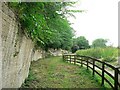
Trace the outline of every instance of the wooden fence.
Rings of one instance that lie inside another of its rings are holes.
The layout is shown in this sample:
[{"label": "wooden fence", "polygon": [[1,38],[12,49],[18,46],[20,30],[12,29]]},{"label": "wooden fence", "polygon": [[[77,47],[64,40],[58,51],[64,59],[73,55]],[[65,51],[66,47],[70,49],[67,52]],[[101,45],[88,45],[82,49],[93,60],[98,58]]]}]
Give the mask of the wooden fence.
[{"label": "wooden fence", "polygon": [[[118,75],[120,75],[120,67],[118,67],[112,66],[112,65],[105,62],[99,60],[95,58],[87,56],[75,55],[71,54],[73,55],[69,54],[64,54],[63,56],[63,60],[67,61],[71,63],[78,64],[82,66],[85,65],[87,68],[88,70],[90,68],[92,71],[93,77],[95,74],[96,73],[97,74],[101,77],[102,81],[101,80],[101,85],[104,85],[104,81],[105,81],[110,85],[113,90],[117,90],[120,89],[120,81],[118,81]],[[108,80],[105,76],[106,73],[111,79],[112,77],[112,79],[114,82],[114,84],[109,81],[111,80]],[[105,69],[106,67],[114,71],[113,74],[113,75],[108,71]]]}]

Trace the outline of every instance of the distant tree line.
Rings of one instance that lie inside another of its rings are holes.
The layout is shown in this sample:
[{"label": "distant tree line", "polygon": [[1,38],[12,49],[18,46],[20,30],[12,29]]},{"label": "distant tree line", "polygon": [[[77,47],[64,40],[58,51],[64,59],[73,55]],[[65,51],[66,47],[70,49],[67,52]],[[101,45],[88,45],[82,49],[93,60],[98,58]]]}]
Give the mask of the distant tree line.
[{"label": "distant tree line", "polygon": [[73,45],[71,49],[72,53],[74,53],[78,50],[91,48],[102,47],[106,47],[107,45],[106,46],[107,40],[102,38],[95,39],[92,43],[92,45],[89,45],[89,41],[83,36],[79,36],[81,37],[73,38]]}]

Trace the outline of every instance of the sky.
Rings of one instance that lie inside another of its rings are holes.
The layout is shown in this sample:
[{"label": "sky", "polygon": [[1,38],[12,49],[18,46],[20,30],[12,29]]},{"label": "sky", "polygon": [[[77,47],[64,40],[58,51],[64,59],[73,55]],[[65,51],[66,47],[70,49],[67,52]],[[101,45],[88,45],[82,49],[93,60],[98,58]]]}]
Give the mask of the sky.
[{"label": "sky", "polygon": [[76,18],[70,17],[68,18],[71,23],[75,23],[70,26],[76,31],[75,33],[76,37],[81,36],[85,36],[88,41],[89,41],[90,45],[92,44],[92,41],[98,38],[108,39],[109,41],[108,40],[108,45],[118,46],[118,1],[120,1],[120,0],[78,0],[78,3],[72,8],[79,10],[85,10],[85,12],[80,13],[76,13],[74,14]]}]

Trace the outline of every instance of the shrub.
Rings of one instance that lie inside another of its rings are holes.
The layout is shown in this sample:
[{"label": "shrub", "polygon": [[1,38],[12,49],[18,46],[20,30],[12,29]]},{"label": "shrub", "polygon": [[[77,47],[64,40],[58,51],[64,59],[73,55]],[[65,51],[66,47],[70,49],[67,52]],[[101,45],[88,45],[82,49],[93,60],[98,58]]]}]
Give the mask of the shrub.
[{"label": "shrub", "polygon": [[79,50],[75,53],[78,55],[82,55],[94,57],[99,59],[103,59],[102,60],[107,62],[116,61],[117,60],[116,57],[118,57],[118,49],[117,48],[107,47],[105,48],[92,48],[84,50]]},{"label": "shrub", "polygon": [[112,62],[118,60],[114,57],[108,56],[109,57],[105,57],[101,60],[107,62]]}]

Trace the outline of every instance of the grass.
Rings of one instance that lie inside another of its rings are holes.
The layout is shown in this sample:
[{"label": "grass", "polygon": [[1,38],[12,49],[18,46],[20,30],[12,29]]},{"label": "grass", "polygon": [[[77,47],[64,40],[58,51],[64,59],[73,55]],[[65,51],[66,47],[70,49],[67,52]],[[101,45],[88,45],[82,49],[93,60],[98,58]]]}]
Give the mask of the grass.
[{"label": "grass", "polygon": [[105,48],[92,48],[83,50],[79,50],[75,53],[78,55],[82,55],[94,57],[102,60],[102,61],[109,62],[116,62],[117,61],[118,53],[118,49],[116,48],[111,47],[107,47]]},{"label": "grass", "polygon": [[[100,85],[102,81],[101,75],[100,77],[99,75],[95,73],[94,78],[94,80],[98,82]],[[108,81],[109,79],[109,82],[113,85],[114,85],[114,81],[110,76],[105,73],[104,76]],[[104,79],[104,87],[107,88],[111,88],[111,87]],[[91,75],[92,75],[92,72],[94,72],[90,69],[88,70]],[[102,72],[98,70],[96,71],[101,74],[102,74]]]},{"label": "grass", "polygon": [[30,70],[29,77],[24,81],[26,82],[22,84],[21,88],[104,88],[102,87],[101,87],[97,80],[94,79],[90,74],[89,69],[87,72],[86,68],[78,66],[78,65],[71,64],[63,61],[61,57],[50,57],[52,58],[42,59],[35,62],[32,62]]}]

